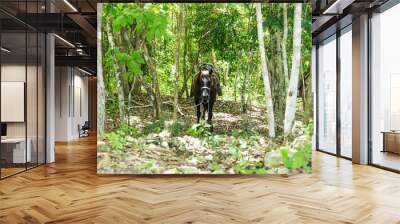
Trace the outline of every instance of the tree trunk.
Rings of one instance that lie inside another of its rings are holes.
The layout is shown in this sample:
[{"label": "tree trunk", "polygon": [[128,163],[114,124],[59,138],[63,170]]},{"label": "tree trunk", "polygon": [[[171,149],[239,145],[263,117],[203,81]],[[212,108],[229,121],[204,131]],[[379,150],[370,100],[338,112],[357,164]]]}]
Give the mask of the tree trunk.
[{"label": "tree trunk", "polygon": [[[186,93],[188,93],[187,88],[188,74],[187,61],[188,43],[188,30],[186,22],[183,26],[184,26],[184,41],[183,46],[184,44],[183,61],[183,66],[182,64],[183,70],[183,84],[181,89],[179,93],[179,97],[182,98],[184,92]],[[186,98],[188,98],[188,94],[186,96]]]},{"label": "tree trunk", "polygon": [[253,15],[252,11],[249,11],[249,15],[247,29],[248,27],[247,34],[250,38],[249,37],[248,48],[248,60],[246,73],[245,73],[242,85],[241,96],[241,111],[242,113],[246,113],[247,111],[247,106],[248,108],[246,97],[246,92],[249,92],[248,90],[246,91],[247,83],[250,90],[251,86],[251,78],[249,78],[250,76],[252,64],[253,57],[253,53],[252,46],[254,42],[250,35],[251,27],[252,15]]},{"label": "tree trunk", "polygon": [[[121,68],[121,66],[116,58],[115,52],[113,52],[112,56],[115,67],[115,74],[117,82],[117,86],[119,109],[119,113],[120,123],[124,123],[125,121],[125,101],[124,92],[122,84],[122,76],[120,66]],[[107,34],[109,43],[110,44],[110,48],[114,50],[116,49],[114,39],[112,34],[113,34],[110,23],[106,23]]]},{"label": "tree trunk", "polygon": [[105,120],[105,102],[106,90],[104,84],[103,74],[102,55],[102,34],[100,27],[102,26],[101,21],[102,4],[98,4],[97,15],[98,13],[97,21],[98,31],[97,46],[98,50],[97,57],[98,64],[97,65],[97,115],[97,127],[98,135],[100,135],[104,133]]},{"label": "tree trunk", "polygon": [[255,80],[255,84],[254,89],[256,97],[256,101],[257,101],[259,92],[259,84],[261,79],[260,74],[262,73],[261,70],[260,65],[257,65],[256,72]]},{"label": "tree trunk", "polygon": [[287,57],[287,51],[286,47],[287,41],[288,25],[287,12],[287,4],[285,3],[283,3],[283,38],[281,46],[282,46],[282,56],[284,72],[285,81],[286,85],[287,85],[289,78],[288,64]]},{"label": "tree trunk", "polygon": [[262,72],[264,84],[264,89],[266,101],[267,114],[268,118],[269,136],[271,137],[275,137],[275,123],[273,105],[271,91],[270,86],[270,82],[268,73],[268,69],[266,59],[264,43],[264,34],[262,24],[262,18],[261,3],[256,3],[257,30],[259,45],[260,58],[262,67]]},{"label": "tree trunk", "polygon": [[[134,38],[127,34],[129,34],[128,30],[125,28],[121,28],[121,33],[115,42],[118,47],[119,45],[119,51],[124,53],[128,53],[128,55],[131,50],[133,50],[134,44],[132,47],[130,39]],[[126,98],[130,97],[128,95],[131,89],[130,84],[128,80],[128,77],[129,71],[127,71],[127,66],[124,62],[121,67],[121,71],[122,77],[121,75],[122,80],[121,80],[124,91],[125,97]]]},{"label": "tree trunk", "polygon": [[153,62],[146,44],[143,44],[143,49],[144,57],[148,66],[149,66],[149,70],[152,78],[152,87],[154,116],[157,120],[160,116],[161,110],[161,98],[160,91],[157,74],[156,68]]},{"label": "tree trunk", "polygon": [[235,75],[234,86],[234,102],[237,102],[237,83],[239,75],[239,70],[240,72],[239,65],[237,65],[237,71]]},{"label": "tree trunk", "polygon": [[251,67],[252,61],[252,57],[253,57],[252,53],[251,48],[249,48],[248,55],[248,62],[246,71],[244,75],[244,78],[242,82],[241,91],[241,111],[242,113],[246,113],[247,111],[247,105],[245,97],[246,93],[246,86],[248,79]]},{"label": "tree trunk", "polygon": [[297,90],[299,78],[299,70],[301,59],[301,35],[302,29],[301,31],[302,8],[302,4],[296,2],[295,7],[294,19],[293,40],[293,46],[292,65],[287,97],[286,104],[285,118],[284,125],[284,130],[287,134],[291,131],[295,117],[296,107],[296,101],[298,92]]},{"label": "tree trunk", "polygon": [[177,120],[178,112],[179,111],[178,104],[178,100],[179,94],[178,96],[179,87],[178,89],[179,77],[179,57],[180,53],[181,35],[182,17],[184,12],[183,11],[183,4],[179,4],[179,12],[177,15],[177,24],[176,28],[177,36],[176,46],[175,57],[175,62],[173,72],[175,76],[175,86],[174,105],[173,120]]},{"label": "tree trunk", "polygon": [[215,50],[213,48],[211,52],[213,66],[216,67],[217,66],[217,62]]},{"label": "tree trunk", "polygon": [[140,75],[136,75],[134,78],[132,85],[132,94],[135,95],[140,95],[141,93],[141,88],[140,88],[142,85],[142,81],[140,77]]},{"label": "tree trunk", "polygon": [[279,56],[282,54],[281,47],[281,42],[280,33],[276,32],[274,35],[274,40],[276,40],[275,44],[273,44],[276,48],[273,54],[278,56],[274,58],[274,69],[275,67],[274,75],[271,79],[274,84],[272,92],[274,97],[273,96],[276,124],[276,130],[278,134],[283,133],[284,119],[285,110],[286,92],[286,79],[282,78],[283,70],[283,66],[282,57]]},{"label": "tree trunk", "polygon": [[229,68],[230,70],[230,65],[228,62],[224,75],[224,84],[223,82],[224,86],[227,85],[228,76],[230,71]]}]

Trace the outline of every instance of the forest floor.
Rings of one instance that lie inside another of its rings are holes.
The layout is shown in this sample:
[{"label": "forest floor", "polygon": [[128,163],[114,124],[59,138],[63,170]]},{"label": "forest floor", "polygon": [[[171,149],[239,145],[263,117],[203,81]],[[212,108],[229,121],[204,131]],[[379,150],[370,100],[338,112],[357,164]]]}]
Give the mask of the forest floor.
[{"label": "forest floor", "polygon": [[181,115],[177,121],[172,121],[171,116],[173,110],[171,98],[164,98],[163,109],[164,113],[159,120],[154,121],[152,115],[152,107],[145,106],[136,108],[134,113],[130,115],[130,124],[122,127],[114,127],[115,122],[111,119],[107,120],[106,134],[99,140],[98,157],[98,173],[152,174],[265,174],[269,173],[280,174],[288,174],[310,169],[310,142],[308,127],[296,120],[292,136],[280,136],[272,139],[268,137],[268,131],[265,108],[261,106],[253,106],[247,109],[247,113],[241,113],[240,104],[232,101],[216,101],[213,111],[213,130],[211,134],[209,125],[204,121],[197,125],[193,99],[180,99]]}]

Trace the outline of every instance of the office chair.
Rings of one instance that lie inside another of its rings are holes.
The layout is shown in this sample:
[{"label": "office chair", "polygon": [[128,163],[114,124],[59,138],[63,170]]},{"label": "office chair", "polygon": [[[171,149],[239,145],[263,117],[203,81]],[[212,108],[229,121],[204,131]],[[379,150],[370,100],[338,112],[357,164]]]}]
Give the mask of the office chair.
[{"label": "office chair", "polygon": [[89,126],[89,121],[85,121],[84,125],[81,128],[79,124],[78,126],[79,132],[79,138],[83,137],[87,137],[89,134],[90,124]]}]

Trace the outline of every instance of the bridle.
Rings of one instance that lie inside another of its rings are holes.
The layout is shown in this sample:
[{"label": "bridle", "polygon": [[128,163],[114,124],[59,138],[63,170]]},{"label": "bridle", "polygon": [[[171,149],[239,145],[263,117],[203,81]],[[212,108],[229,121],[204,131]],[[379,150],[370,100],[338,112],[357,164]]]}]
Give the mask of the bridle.
[{"label": "bridle", "polygon": [[[210,76],[209,76],[211,80],[211,76],[214,71],[214,67],[210,64],[204,64],[200,66],[200,70],[202,71],[204,70],[208,71]],[[208,94],[209,98],[208,96],[207,101],[206,103],[208,103],[211,92],[211,88],[207,86],[202,86],[200,90],[201,92],[205,90],[207,91],[209,95]],[[211,81],[210,79],[209,81]]]},{"label": "bridle", "polygon": [[[209,93],[207,94],[210,94],[210,88],[206,86],[202,86],[204,87],[201,87],[201,91],[205,90]],[[209,99],[209,95],[206,100],[206,102],[202,102],[205,100],[202,98],[202,101],[201,99],[202,103],[208,103]]]},{"label": "bridle", "polygon": [[206,86],[204,86],[200,88],[202,89],[200,90],[206,89],[209,93],[210,89],[210,88]]}]

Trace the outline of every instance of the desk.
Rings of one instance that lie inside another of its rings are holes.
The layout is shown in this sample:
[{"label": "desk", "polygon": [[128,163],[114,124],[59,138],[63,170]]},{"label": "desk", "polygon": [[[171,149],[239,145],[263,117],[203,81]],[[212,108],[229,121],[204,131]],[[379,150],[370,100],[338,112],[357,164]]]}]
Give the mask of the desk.
[{"label": "desk", "polygon": [[8,163],[18,164],[21,163],[31,162],[31,148],[32,142],[30,138],[27,138],[27,142],[26,153],[25,150],[25,138],[4,138],[6,139],[1,139],[1,157]]},{"label": "desk", "polygon": [[398,154],[400,154],[400,132],[398,131],[385,131],[387,132],[382,132],[383,136],[383,148],[382,152],[390,152]]}]

